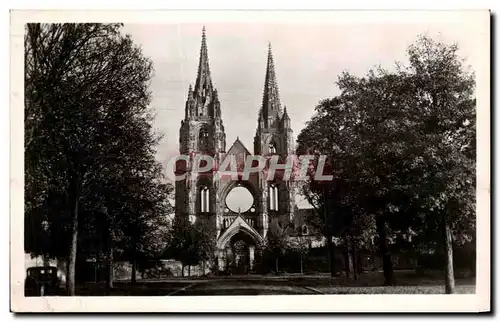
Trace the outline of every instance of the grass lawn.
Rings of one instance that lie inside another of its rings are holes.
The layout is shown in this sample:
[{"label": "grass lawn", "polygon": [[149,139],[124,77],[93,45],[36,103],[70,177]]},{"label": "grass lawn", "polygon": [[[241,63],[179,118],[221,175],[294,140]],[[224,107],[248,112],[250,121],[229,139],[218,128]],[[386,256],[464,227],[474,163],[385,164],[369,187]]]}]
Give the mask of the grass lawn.
[{"label": "grass lawn", "polygon": [[[440,285],[436,285],[432,286],[390,286],[368,287],[322,286],[314,288],[325,294],[445,294],[445,287]],[[458,285],[455,290],[455,294],[475,294],[475,285]]]},{"label": "grass lawn", "polygon": [[[444,286],[445,280],[444,273],[437,271],[428,271],[420,275],[413,270],[396,270],[394,273],[394,280],[396,286]],[[360,274],[357,280],[352,279],[348,279],[344,276],[331,279],[331,284],[337,286],[355,286],[359,287],[361,286],[368,287],[372,286],[375,287],[384,285],[384,279],[383,272],[367,272]],[[475,285],[475,278],[456,278],[455,281],[457,285]]]},{"label": "grass lawn", "polygon": [[[422,275],[418,275],[414,270],[406,270],[404,271],[394,271],[395,286],[383,286],[384,282],[383,272],[367,272],[359,275],[358,280],[348,279],[344,276],[317,282],[310,281],[308,284],[315,289],[324,294],[445,294],[444,278],[444,274],[440,272],[430,271]],[[456,278],[456,287],[455,292],[458,294],[475,294],[475,278]]]}]

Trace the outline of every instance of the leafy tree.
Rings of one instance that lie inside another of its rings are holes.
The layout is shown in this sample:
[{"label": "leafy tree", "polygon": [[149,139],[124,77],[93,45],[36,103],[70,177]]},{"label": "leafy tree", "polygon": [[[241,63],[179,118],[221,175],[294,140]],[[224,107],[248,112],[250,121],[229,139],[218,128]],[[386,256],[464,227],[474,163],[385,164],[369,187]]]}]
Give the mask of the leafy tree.
[{"label": "leafy tree", "polygon": [[290,248],[294,250],[299,253],[300,259],[300,273],[303,274],[303,263],[304,257],[306,257],[311,247],[311,243],[309,237],[300,233],[299,234],[299,235],[292,240],[290,242]]},{"label": "leafy tree", "polygon": [[185,216],[175,214],[172,234],[172,239],[170,244],[166,250],[166,256],[173,258],[181,262],[182,266],[182,276],[184,276],[184,270],[185,266],[189,266],[197,262],[197,258],[193,258],[197,255],[195,251],[196,245],[196,233],[193,225],[185,214]]},{"label": "leafy tree", "polygon": [[464,61],[458,56],[458,44],[448,45],[424,36],[419,38],[417,42],[409,47],[408,52],[410,65],[401,67],[400,73],[408,75],[411,80],[412,102],[415,109],[422,118],[417,122],[413,119],[415,145],[420,151],[420,158],[415,160],[425,177],[424,180],[416,178],[416,182],[419,202],[415,205],[426,230],[435,232],[440,236],[437,240],[443,241],[446,261],[446,293],[454,293],[453,250],[453,242],[461,245],[473,239],[475,235],[475,224],[476,144],[475,140],[476,130],[476,102],[474,97],[475,83],[474,74],[464,65]]},{"label": "leafy tree", "polygon": [[281,224],[276,220],[271,221],[267,235],[267,243],[266,247],[268,251],[272,253],[275,259],[275,265],[276,273],[279,273],[279,257],[285,255],[286,251],[290,248],[289,234],[289,230],[290,226]]},{"label": "leafy tree", "polygon": [[184,270],[185,266],[188,266],[188,275],[190,275],[190,266],[197,265],[203,262],[213,260],[215,255],[215,228],[208,221],[198,218],[193,223],[188,219],[187,215],[175,215],[171,242],[166,251],[166,256],[171,257],[181,262],[182,266],[182,274],[184,277]]},{"label": "leafy tree", "polygon": [[132,278],[131,282],[135,284],[136,278],[137,264],[153,260],[159,258],[170,241],[170,221],[166,215],[171,212],[172,208],[166,197],[172,193],[172,187],[159,181],[161,168],[157,167],[148,175],[143,175],[137,185],[133,186],[137,188],[139,187],[147,189],[140,189],[138,194],[131,194],[129,201],[131,213],[123,224],[124,238],[121,243],[125,253],[125,257],[132,263]]},{"label": "leafy tree", "polygon": [[205,271],[205,262],[217,264],[215,254],[216,256],[216,233],[215,226],[210,221],[201,219],[199,218],[194,224],[195,234],[196,238],[195,240],[197,247],[198,256],[203,265],[203,274]]},{"label": "leafy tree", "polygon": [[[159,138],[152,133],[150,124],[151,116],[149,110],[150,93],[148,87],[152,72],[152,62],[143,56],[140,48],[134,45],[130,37],[121,34],[121,24],[27,24],[25,39],[25,113],[26,200],[25,222],[32,223],[32,218],[42,217],[46,220],[34,220],[34,223],[48,221],[51,240],[50,247],[42,251],[52,256],[68,258],[67,288],[70,295],[75,295],[75,272],[78,244],[94,235],[103,237],[93,241],[93,245],[101,247],[111,269],[113,253],[124,238],[124,223],[145,209],[132,203],[128,193],[122,191],[131,186],[128,180],[142,176],[143,172],[153,167],[154,146]],[[33,248],[34,240],[26,245],[27,251],[40,251]],[[85,252],[97,254],[102,252],[85,246]],[[148,193],[151,184],[147,186],[136,192]],[[39,227],[33,227],[27,234],[33,233]],[[133,181],[139,185],[145,182]]]},{"label": "leafy tree", "polygon": [[353,277],[356,279],[361,271],[361,267],[359,261],[359,250],[371,250],[372,246],[372,241],[376,233],[376,225],[374,216],[362,213],[352,215],[352,220],[347,228],[343,232],[341,235],[346,257],[346,274],[348,278]]},{"label": "leafy tree", "polygon": [[466,70],[457,55],[458,46],[439,43],[427,37],[421,37],[408,50],[409,62],[407,66],[398,63],[395,72],[389,72],[381,68],[374,69],[362,78],[344,72],[337,81],[342,94],[334,98],[322,101],[316,109],[316,113],[298,137],[298,152],[318,155],[327,155],[331,161],[330,169],[335,179],[329,184],[319,183],[311,180],[303,189],[310,202],[318,209],[327,205],[329,210],[323,221],[326,232],[339,233],[356,226],[359,216],[372,215],[376,224],[380,251],[382,255],[386,284],[394,284],[389,246],[390,230],[403,231],[410,229],[418,234],[425,234],[435,241],[442,240],[447,252],[447,292],[453,292],[451,255],[452,239],[462,239],[469,240],[474,231],[475,159],[475,102],[473,98],[474,82],[473,75]]}]

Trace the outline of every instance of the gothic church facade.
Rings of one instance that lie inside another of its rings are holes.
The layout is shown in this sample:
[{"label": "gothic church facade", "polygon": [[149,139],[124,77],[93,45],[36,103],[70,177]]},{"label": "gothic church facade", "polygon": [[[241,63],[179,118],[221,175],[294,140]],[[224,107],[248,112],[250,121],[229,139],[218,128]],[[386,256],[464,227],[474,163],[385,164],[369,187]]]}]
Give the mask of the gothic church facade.
[{"label": "gothic church facade", "polygon": [[[216,230],[218,264],[220,269],[225,269],[229,264],[229,257],[235,258],[235,246],[244,245],[246,257],[238,260],[252,270],[255,247],[265,240],[272,220],[285,225],[292,219],[295,208],[295,190],[292,182],[277,179],[269,181],[263,172],[251,174],[248,180],[243,180],[239,172],[237,181],[230,177],[217,180],[213,169],[202,174],[193,173],[188,162],[182,167],[182,173],[186,174],[185,179],[176,182],[175,193],[176,216],[193,216],[200,220],[206,220]],[[193,158],[200,154],[212,156],[216,164],[223,164],[225,159],[231,156],[237,160],[239,170],[241,165],[251,153],[238,139],[226,150],[226,137],[218,93],[211,76],[208,55],[206,34],[203,28],[198,70],[194,88],[190,85],[185,106],[185,115],[181,123],[179,149],[181,155],[188,155]],[[294,141],[291,122],[285,107],[281,105],[272,52],[269,44],[262,103],[258,116],[256,133],[254,139],[254,155],[277,155],[283,158],[294,153]],[[231,209],[226,203],[227,196],[235,187],[245,187],[253,197],[253,202],[248,209]]]}]

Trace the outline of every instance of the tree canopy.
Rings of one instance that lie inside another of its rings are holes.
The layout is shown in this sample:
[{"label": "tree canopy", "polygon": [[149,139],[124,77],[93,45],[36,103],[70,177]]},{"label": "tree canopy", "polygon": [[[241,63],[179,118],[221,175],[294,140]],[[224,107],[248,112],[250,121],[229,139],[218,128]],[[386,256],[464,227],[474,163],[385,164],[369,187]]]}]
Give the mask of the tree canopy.
[{"label": "tree canopy", "polygon": [[[68,259],[68,293],[74,295],[74,277],[77,254],[89,257],[105,256],[111,264],[113,255],[147,253],[154,253],[153,233],[170,210],[166,197],[172,189],[162,180],[160,164],[155,160],[156,146],[162,137],[154,133],[151,124],[153,113],[149,106],[151,95],[149,83],[153,73],[152,63],[130,37],[122,33],[120,24],[27,24],[25,36],[25,141],[26,176],[25,195],[26,251],[36,254]],[[39,234],[44,236],[45,243],[40,243]]]},{"label": "tree canopy", "polygon": [[[337,97],[323,100],[316,108],[316,113],[299,135],[297,153],[304,154],[327,155],[334,180],[330,183],[309,181],[303,188],[303,192],[317,209],[323,209],[326,194],[328,214],[328,231],[335,235],[359,222],[360,216],[370,215],[376,217],[381,245],[386,243],[386,224],[394,231],[411,231],[422,237],[419,241],[426,243],[437,240],[444,241],[443,228],[449,224],[453,228],[453,240],[470,239],[475,229],[475,121],[474,76],[466,67],[458,55],[458,46],[444,44],[422,35],[408,49],[408,64],[397,63],[393,71],[378,67],[362,77],[343,72],[337,83],[341,92]],[[318,211],[320,222],[325,223]],[[362,234],[364,229],[358,230],[358,234]]]}]

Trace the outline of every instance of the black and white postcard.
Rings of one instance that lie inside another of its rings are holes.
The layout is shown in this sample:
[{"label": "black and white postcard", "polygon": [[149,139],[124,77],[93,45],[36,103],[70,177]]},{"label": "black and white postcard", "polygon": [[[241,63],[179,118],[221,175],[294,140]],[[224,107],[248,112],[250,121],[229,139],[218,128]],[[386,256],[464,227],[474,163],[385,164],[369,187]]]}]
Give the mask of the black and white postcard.
[{"label": "black and white postcard", "polygon": [[16,312],[487,312],[490,306],[490,11],[194,11],[11,11],[11,309]]}]

